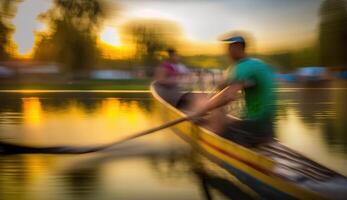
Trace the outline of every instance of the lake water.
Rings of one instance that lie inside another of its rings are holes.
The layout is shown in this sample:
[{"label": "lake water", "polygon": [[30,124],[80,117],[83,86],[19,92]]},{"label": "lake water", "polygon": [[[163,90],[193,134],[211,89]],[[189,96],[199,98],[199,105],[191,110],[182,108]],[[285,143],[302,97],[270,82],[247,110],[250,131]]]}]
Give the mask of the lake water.
[{"label": "lake water", "polygon": [[[123,144],[108,152],[79,155],[53,155],[33,154],[0,156],[0,199],[38,200],[45,199],[230,199],[251,199],[257,196],[251,189],[241,184],[232,176],[194,152],[190,147],[170,130],[165,130]],[[108,143],[145,129],[158,125],[161,118],[154,109],[152,96],[146,91],[132,93],[112,91],[90,92],[43,91],[39,92],[31,91],[14,92],[3,90],[0,94],[0,140],[9,142],[36,146],[79,145],[92,145]],[[288,87],[278,89],[278,111],[276,119],[276,134],[280,141],[309,157],[347,176],[347,136],[346,131],[347,89],[339,85],[326,88]],[[223,174],[223,180],[217,178],[217,174]]]}]

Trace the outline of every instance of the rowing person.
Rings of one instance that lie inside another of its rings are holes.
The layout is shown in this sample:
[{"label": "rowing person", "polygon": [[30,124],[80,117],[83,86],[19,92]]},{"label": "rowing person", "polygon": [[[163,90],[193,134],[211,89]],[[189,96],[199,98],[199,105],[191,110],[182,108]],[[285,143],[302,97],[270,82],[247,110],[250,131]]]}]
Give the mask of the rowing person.
[{"label": "rowing person", "polygon": [[161,64],[157,67],[155,75],[156,85],[157,83],[157,88],[161,94],[166,95],[164,98],[168,100],[170,104],[176,106],[180,100],[183,94],[180,87],[182,82],[186,78],[189,73],[189,71],[181,62],[180,64],[180,59],[175,50],[173,49],[168,49],[167,51],[168,55],[168,59],[166,60]]},{"label": "rowing person", "polygon": [[[238,143],[248,146],[253,146],[266,141],[271,138],[272,138],[273,134],[274,99],[274,85],[273,72],[269,65],[258,59],[248,57],[246,50],[246,42],[243,36],[233,36],[222,40],[228,44],[228,55],[235,64],[234,69],[232,70],[228,70],[227,78],[222,85],[221,91],[214,95],[197,108],[193,113],[189,114],[189,117],[196,119],[203,115],[210,110],[227,105],[230,102],[237,99],[239,91],[244,92],[245,102],[245,110],[241,120],[231,118],[222,113],[217,109],[215,113],[220,113],[218,114],[210,114],[217,117],[210,117],[209,120],[212,125],[217,125],[222,127],[221,135]],[[220,114],[225,118],[221,119]]]}]

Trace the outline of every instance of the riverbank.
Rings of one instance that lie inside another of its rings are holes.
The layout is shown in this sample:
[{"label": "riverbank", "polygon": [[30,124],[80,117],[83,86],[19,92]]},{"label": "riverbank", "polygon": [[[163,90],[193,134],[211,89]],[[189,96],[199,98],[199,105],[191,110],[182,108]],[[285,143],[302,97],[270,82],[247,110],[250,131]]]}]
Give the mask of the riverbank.
[{"label": "riverbank", "polygon": [[22,83],[24,82],[0,82],[0,90],[148,90],[149,85],[151,81],[150,79],[131,79],[129,80],[86,80],[76,81],[48,83],[28,82]]}]

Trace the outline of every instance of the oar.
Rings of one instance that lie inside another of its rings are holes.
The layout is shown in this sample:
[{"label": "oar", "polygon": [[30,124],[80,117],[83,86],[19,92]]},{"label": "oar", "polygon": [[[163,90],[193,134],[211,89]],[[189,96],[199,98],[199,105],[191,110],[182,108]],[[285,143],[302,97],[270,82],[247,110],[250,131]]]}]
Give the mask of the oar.
[{"label": "oar", "polygon": [[183,117],[178,119],[177,119],[161,125],[129,136],[115,142],[109,144],[93,147],[72,147],[68,146],[48,147],[31,147],[20,145],[5,143],[0,141],[0,154],[12,154],[29,153],[33,153],[56,154],[79,154],[88,153],[105,150],[119,144],[139,137],[144,136],[163,129],[173,126],[180,123],[192,119],[188,117]]},{"label": "oar", "polygon": [[165,129],[185,121],[190,120],[190,118],[188,117],[183,117],[166,123],[156,127],[140,132],[136,134],[131,135],[118,141],[102,146],[94,148],[98,151],[99,150],[103,150],[109,148],[113,146],[130,140],[143,136]]},{"label": "oar", "polygon": [[[113,146],[127,141],[133,139],[150,134],[151,133],[173,126],[182,122],[190,120],[193,118],[197,117],[202,116],[206,113],[217,108],[213,108],[213,109],[208,110],[204,113],[202,113],[198,116],[190,117],[183,117],[169,122],[153,128],[143,131],[133,135],[127,137],[113,143],[93,148],[88,151],[88,150],[85,152],[83,153],[86,153],[103,150],[109,148]],[[215,91],[216,91],[216,89],[212,90]]]},{"label": "oar", "polygon": [[[77,147],[67,146],[45,147],[32,147],[21,145],[12,144],[0,142],[0,154],[11,154],[32,153],[55,154],[79,154],[88,153],[105,150],[111,147],[130,140],[133,139],[150,134],[151,133],[167,128],[188,120],[193,119],[190,117],[183,117],[178,119],[177,119],[161,125],[132,135],[124,138],[115,142],[108,144],[94,147],[88,146],[90,147]],[[201,116],[205,114],[202,113]],[[206,113],[210,111],[206,111]],[[197,117],[199,116],[194,116]]]}]

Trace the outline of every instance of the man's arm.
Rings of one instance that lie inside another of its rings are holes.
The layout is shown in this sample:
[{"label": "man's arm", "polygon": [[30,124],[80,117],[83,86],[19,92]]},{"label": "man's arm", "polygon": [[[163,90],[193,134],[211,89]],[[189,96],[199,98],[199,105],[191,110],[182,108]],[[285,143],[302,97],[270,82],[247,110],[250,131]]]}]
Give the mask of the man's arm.
[{"label": "man's arm", "polygon": [[217,88],[220,90],[222,90],[231,85],[231,81],[227,79],[228,80],[224,80],[217,85]]},{"label": "man's arm", "polygon": [[197,117],[206,113],[207,112],[219,107],[221,107],[236,99],[237,93],[240,90],[244,88],[244,83],[240,82],[241,83],[234,83],[228,86],[220,92],[215,95],[211,98],[200,108],[192,114],[188,116],[192,118]]}]

